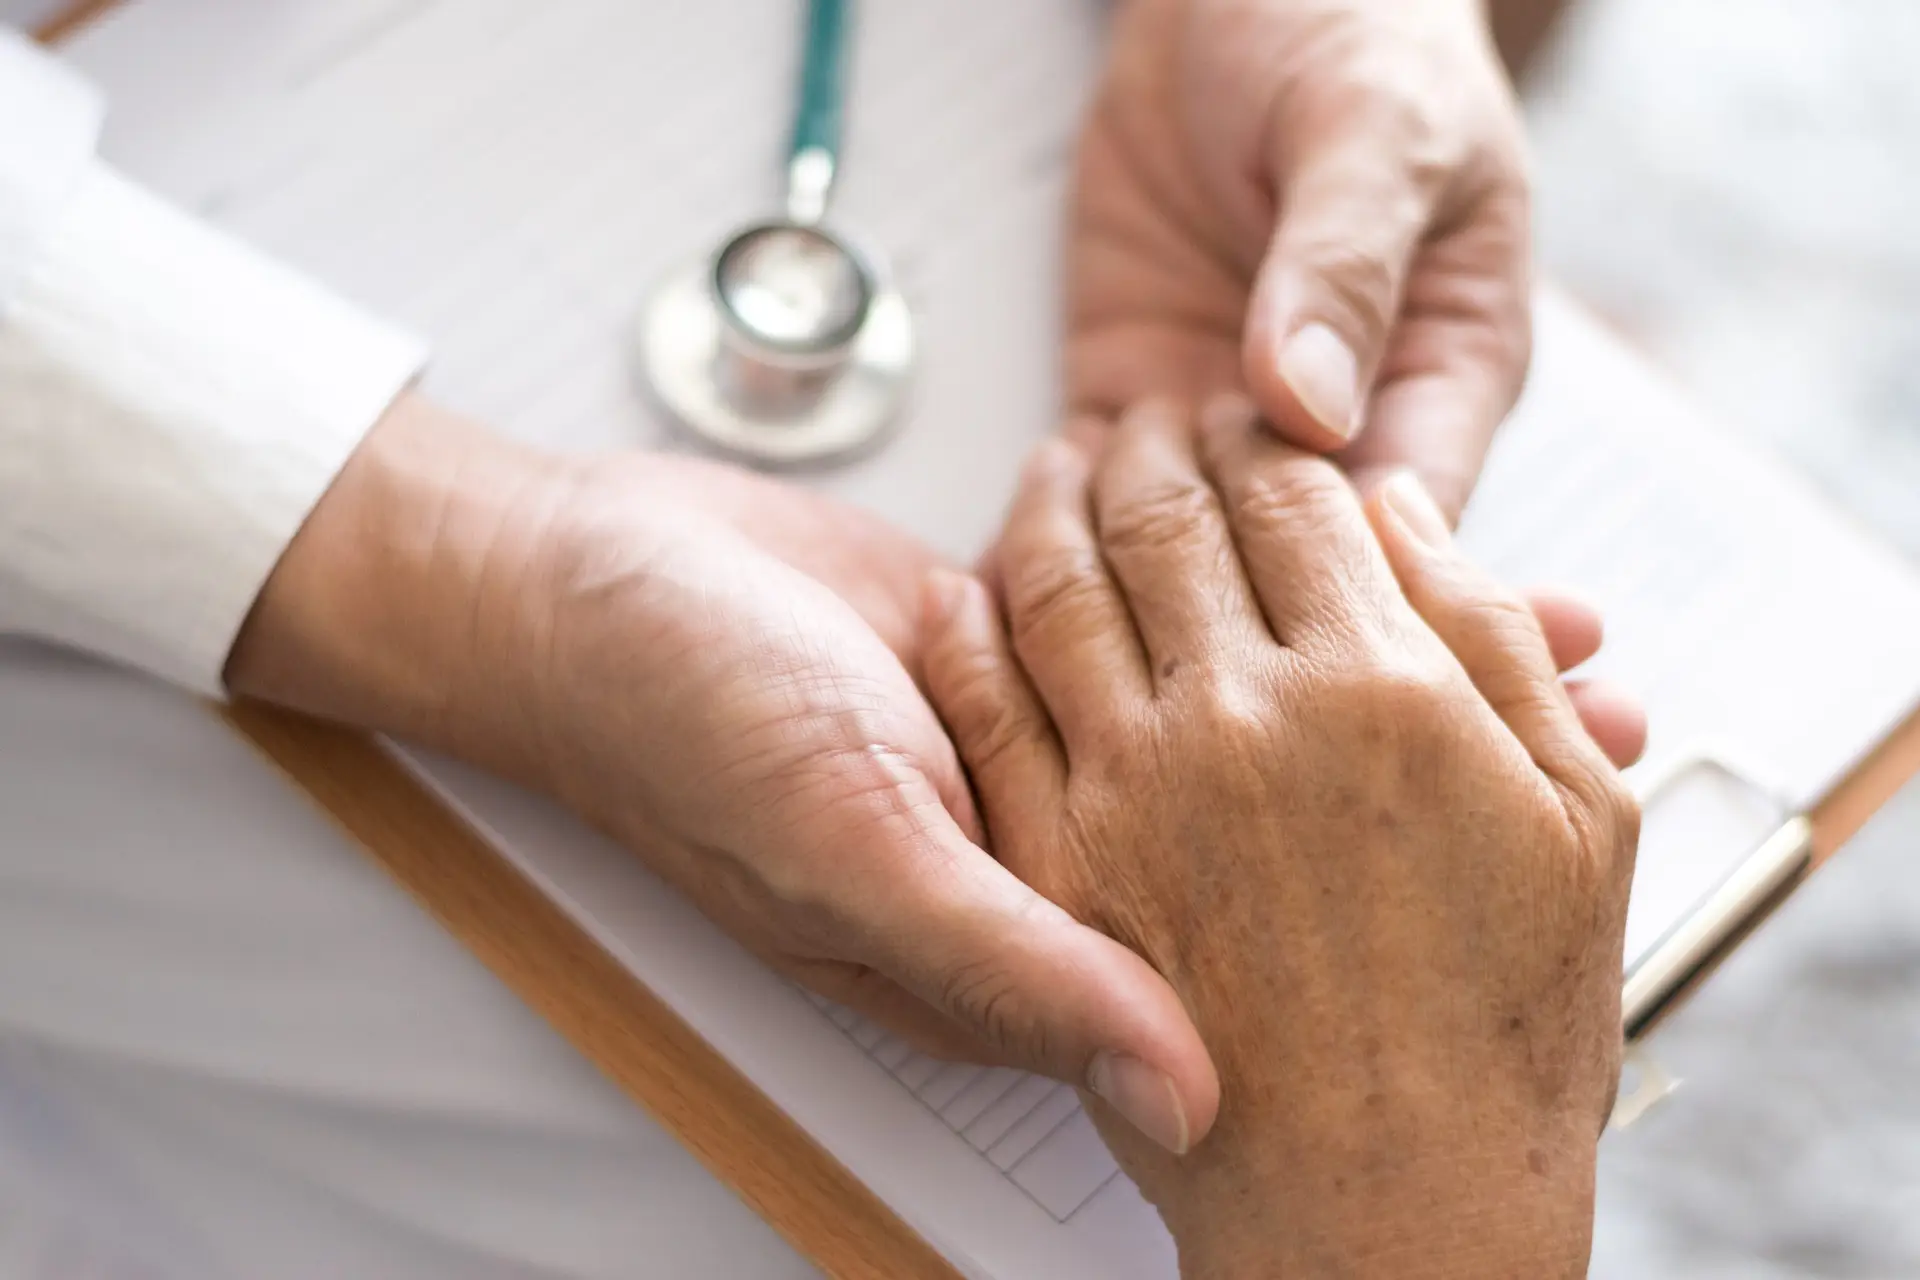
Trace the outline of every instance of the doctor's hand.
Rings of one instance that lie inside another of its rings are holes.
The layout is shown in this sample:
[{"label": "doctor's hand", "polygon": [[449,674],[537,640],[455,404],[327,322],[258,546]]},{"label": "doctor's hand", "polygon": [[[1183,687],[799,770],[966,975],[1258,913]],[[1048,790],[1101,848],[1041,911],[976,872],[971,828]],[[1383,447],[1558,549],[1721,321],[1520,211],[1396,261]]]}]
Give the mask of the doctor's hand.
[{"label": "doctor's hand", "polygon": [[698,461],[643,455],[570,463],[527,452],[413,401],[403,401],[356,454],[276,569],[228,665],[232,690],[429,744],[547,791],[629,847],[737,939],[790,977],[873,1017],[928,1052],[1016,1065],[1103,1090],[1152,1139],[1178,1148],[1207,1128],[1215,1105],[1213,1068],[1178,998],[1145,961],[1036,894],[980,848],[971,796],[947,736],[899,655],[912,655],[929,552],[876,520],[823,497]]},{"label": "doctor's hand", "polygon": [[1057,442],[1044,447],[1025,476],[1000,546],[1006,632],[985,589],[949,575],[929,609],[928,685],[975,783],[997,857],[1077,917],[1153,961],[1190,1008],[1220,1071],[1220,1113],[1213,1133],[1182,1160],[1143,1145],[1094,1099],[1088,1104],[1118,1157],[1169,1222],[1188,1280],[1287,1275],[1495,1280],[1585,1275],[1596,1148],[1618,1077],[1623,932],[1638,818],[1633,799],[1558,682],[1555,659],[1528,608],[1458,555],[1432,502],[1409,477],[1388,482],[1367,507],[1330,463],[1281,443],[1229,404],[1208,423],[1198,447],[1181,417],[1152,405],[1130,414],[1091,475],[1083,453]]},{"label": "doctor's hand", "polygon": [[1108,66],[1081,140],[1069,244],[1067,378],[1071,407],[1098,421],[1149,395],[1247,390],[1282,437],[1315,452],[1334,452],[1366,489],[1399,465],[1414,469],[1453,519],[1471,491],[1492,434],[1518,394],[1529,356],[1529,197],[1517,105],[1485,30],[1484,0],[1126,0],[1118,16]]}]

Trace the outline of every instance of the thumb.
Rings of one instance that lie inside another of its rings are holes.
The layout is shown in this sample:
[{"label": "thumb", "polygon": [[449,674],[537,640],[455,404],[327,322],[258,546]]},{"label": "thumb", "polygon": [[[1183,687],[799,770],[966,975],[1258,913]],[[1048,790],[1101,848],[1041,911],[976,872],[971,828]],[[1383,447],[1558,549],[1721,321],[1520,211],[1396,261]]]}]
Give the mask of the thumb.
[{"label": "thumb", "polygon": [[1291,151],[1274,170],[1279,221],[1255,281],[1245,332],[1244,374],[1257,403],[1278,434],[1301,447],[1324,453],[1345,446],[1360,430],[1370,389],[1383,359],[1399,311],[1412,262],[1429,227],[1444,178],[1416,141],[1401,136],[1409,127],[1385,107],[1344,113],[1335,127],[1302,147],[1299,138],[1277,131]]},{"label": "thumb", "polygon": [[1152,1141],[1183,1154],[1212,1127],[1220,1100],[1215,1068],[1182,1003],[1164,978],[1134,952],[1075,919],[1031,889],[937,814],[922,838],[943,848],[913,860],[913,865],[937,869],[896,894],[889,928],[872,941],[876,953],[863,958],[993,1048],[1009,1064],[1092,1091]]}]

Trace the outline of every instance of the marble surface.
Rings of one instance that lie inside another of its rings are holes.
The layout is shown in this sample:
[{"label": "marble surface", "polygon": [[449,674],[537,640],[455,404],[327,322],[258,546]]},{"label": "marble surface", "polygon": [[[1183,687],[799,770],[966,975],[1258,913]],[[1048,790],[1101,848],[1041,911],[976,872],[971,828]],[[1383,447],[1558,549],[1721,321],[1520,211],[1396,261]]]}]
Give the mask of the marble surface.
[{"label": "marble surface", "polygon": [[[1540,190],[1540,241],[1546,269],[1628,328],[1722,420],[1791,457],[1842,506],[1920,560],[1920,77],[1920,6],[1905,0],[1585,0],[1529,96]],[[1670,1104],[1605,1149],[1594,1276],[1607,1280],[1828,1277],[1867,1280],[1920,1275],[1920,786],[1908,788],[1836,863],[1798,897],[1660,1040],[1660,1057],[1688,1081]]]}]

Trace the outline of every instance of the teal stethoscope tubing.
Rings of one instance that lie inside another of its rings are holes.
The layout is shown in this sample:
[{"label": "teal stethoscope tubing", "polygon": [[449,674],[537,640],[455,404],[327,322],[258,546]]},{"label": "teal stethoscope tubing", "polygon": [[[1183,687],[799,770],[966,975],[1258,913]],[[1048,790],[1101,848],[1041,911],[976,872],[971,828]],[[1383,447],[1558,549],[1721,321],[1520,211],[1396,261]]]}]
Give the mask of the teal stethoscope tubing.
[{"label": "teal stethoscope tubing", "polygon": [[842,138],[851,19],[851,0],[809,0],[798,98],[788,156],[788,206],[790,221],[802,224],[816,224],[824,214],[837,171]]},{"label": "teal stethoscope tubing", "polygon": [[809,0],[799,99],[789,153],[790,160],[809,150],[818,150],[837,163],[841,142],[850,17],[848,0]]}]

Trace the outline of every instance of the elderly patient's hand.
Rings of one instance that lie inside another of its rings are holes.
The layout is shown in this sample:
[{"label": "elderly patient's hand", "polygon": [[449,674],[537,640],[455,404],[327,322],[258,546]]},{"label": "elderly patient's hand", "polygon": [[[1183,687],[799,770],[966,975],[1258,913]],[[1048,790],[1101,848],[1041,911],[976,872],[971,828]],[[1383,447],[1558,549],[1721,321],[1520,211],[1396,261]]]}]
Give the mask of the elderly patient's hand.
[{"label": "elderly patient's hand", "polygon": [[1173,1228],[1188,1276],[1570,1276],[1582,1272],[1589,1240],[1594,1150],[1617,1080],[1623,927],[1638,815],[1613,766],[1583,729],[1531,613],[1456,555],[1418,486],[1390,485],[1367,510],[1331,464],[1269,440],[1239,410],[1219,413],[1194,445],[1170,409],[1135,411],[1091,480],[1074,449],[1048,445],[1026,474],[1001,547],[1011,653],[983,588],[963,578],[940,578],[930,605],[929,684],[976,784],[997,856],[1042,893],[1151,960],[1187,1002],[1220,1070],[1220,1116],[1213,1134],[1182,1159],[1148,1147],[1092,1103],[1110,1143]]}]

